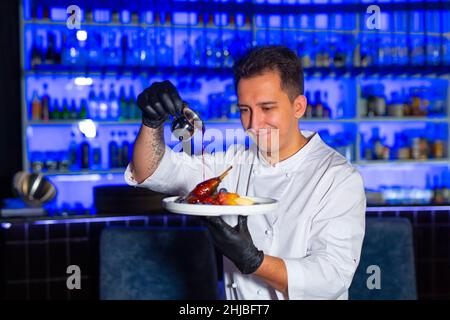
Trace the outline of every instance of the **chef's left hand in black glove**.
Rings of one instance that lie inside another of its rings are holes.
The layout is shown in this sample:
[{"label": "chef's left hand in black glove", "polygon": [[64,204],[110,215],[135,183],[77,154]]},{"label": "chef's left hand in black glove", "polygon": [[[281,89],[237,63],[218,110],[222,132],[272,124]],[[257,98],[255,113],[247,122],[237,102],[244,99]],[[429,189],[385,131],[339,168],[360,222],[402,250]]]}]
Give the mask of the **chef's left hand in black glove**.
[{"label": "chef's left hand in black glove", "polygon": [[264,253],[255,247],[247,226],[247,216],[238,216],[238,223],[235,227],[231,227],[220,217],[205,216],[202,219],[208,228],[212,236],[215,246],[220,250],[222,254],[229,258],[243,274],[250,274],[256,271],[262,263],[264,259]]}]

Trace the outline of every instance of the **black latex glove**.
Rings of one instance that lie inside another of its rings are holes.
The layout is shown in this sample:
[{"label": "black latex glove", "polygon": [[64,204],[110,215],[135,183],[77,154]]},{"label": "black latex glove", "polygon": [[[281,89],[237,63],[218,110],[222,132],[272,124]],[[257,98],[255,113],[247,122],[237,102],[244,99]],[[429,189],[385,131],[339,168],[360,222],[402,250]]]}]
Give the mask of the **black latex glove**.
[{"label": "black latex glove", "polygon": [[142,123],[151,128],[156,128],[163,124],[169,115],[174,115],[177,113],[181,113],[183,103],[179,95],[177,90],[170,81],[167,80],[162,82],[155,82],[141,93],[138,96],[137,103],[142,112]]},{"label": "black latex glove", "polygon": [[256,271],[262,263],[264,258],[264,253],[256,248],[248,230],[247,221],[247,216],[238,216],[238,224],[234,227],[232,227],[225,222],[221,217],[215,217],[207,216],[202,218],[203,221],[208,228],[212,236],[215,246],[220,250],[222,254],[229,258],[243,274],[250,274]]}]

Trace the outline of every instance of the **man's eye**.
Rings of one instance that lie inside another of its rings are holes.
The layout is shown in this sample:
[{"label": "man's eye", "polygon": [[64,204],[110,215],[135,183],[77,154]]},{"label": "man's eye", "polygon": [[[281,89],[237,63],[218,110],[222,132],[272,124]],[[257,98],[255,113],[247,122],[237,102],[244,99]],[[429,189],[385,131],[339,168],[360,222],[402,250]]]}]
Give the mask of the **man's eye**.
[{"label": "man's eye", "polygon": [[243,113],[247,112],[249,110],[245,109],[240,109],[240,112]]},{"label": "man's eye", "polygon": [[267,111],[271,110],[273,108],[269,107],[262,107],[262,110]]}]

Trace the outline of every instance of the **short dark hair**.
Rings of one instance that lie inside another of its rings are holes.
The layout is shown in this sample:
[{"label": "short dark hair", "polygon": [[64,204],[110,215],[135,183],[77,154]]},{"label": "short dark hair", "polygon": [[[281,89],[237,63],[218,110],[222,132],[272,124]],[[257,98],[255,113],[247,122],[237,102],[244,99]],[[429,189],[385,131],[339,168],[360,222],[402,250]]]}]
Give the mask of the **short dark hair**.
[{"label": "short dark hair", "polygon": [[250,78],[254,76],[260,75],[268,71],[278,71],[281,81],[281,87],[288,95],[292,103],[299,95],[304,93],[304,79],[303,70],[300,58],[290,49],[284,46],[276,45],[269,46],[263,46],[255,47],[246,52],[243,57],[236,61],[233,68],[236,93],[239,82],[241,78]]}]

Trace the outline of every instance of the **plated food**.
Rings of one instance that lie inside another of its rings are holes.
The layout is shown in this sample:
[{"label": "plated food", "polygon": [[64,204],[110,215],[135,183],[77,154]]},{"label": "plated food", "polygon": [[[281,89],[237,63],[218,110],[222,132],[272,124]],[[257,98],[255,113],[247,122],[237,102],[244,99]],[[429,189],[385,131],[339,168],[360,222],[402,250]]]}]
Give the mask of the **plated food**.
[{"label": "plated food", "polygon": [[278,201],[274,199],[255,197],[242,197],[238,194],[229,192],[223,188],[217,190],[223,179],[233,167],[230,167],[220,176],[201,182],[186,196],[174,196],[163,199],[162,203],[164,208],[172,213],[200,216],[247,215],[256,215],[276,212],[278,205]]},{"label": "plated food", "polygon": [[224,178],[232,168],[231,165],[224,173],[217,177],[206,180],[200,183],[185,197],[181,197],[175,202],[179,203],[196,204],[219,205],[253,205],[254,201],[248,198],[240,197],[240,195],[236,193],[227,192],[227,190],[223,188],[217,192],[218,187]]}]

